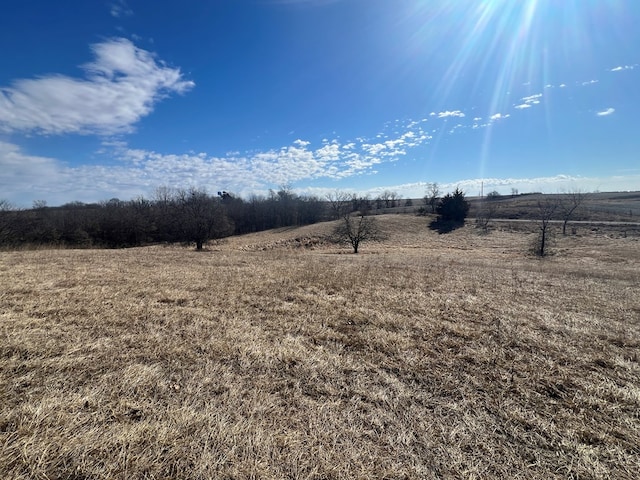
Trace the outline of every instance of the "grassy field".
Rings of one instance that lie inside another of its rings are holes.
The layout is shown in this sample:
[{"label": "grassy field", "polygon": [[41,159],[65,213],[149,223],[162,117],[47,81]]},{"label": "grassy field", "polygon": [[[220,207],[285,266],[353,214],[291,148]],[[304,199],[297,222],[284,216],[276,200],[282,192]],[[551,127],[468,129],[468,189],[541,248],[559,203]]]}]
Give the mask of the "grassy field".
[{"label": "grassy field", "polygon": [[359,256],[322,240],[330,225],[323,224],[227,239],[199,253],[185,247],[159,246],[122,250],[47,250],[0,252],[0,479],[263,479],[404,479],[441,478],[640,479],[640,239],[595,233],[555,238],[552,256],[541,260],[526,254],[533,237],[522,232],[497,231],[481,236],[469,226],[442,236],[426,228],[427,219],[388,214],[378,218],[389,237],[382,243],[364,244]]}]

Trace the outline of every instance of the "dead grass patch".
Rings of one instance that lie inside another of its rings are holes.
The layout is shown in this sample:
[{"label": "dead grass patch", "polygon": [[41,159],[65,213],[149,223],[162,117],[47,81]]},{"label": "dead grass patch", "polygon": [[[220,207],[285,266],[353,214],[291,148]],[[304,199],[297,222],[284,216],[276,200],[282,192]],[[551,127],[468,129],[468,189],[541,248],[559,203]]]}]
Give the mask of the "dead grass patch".
[{"label": "dead grass patch", "polygon": [[365,244],[361,255],[335,255],[347,249],[321,244],[298,249],[296,238],[321,238],[328,224],[234,238],[200,253],[177,247],[153,247],[125,250],[0,252],[0,478],[316,478],[638,478],[640,474],[640,367],[638,363],[640,259],[639,243],[630,238],[603,239],[587,237],[560,239],[562,252],[544,261],[526,256],[527,235],[505,231],[479,236],[467,227],[444,236],[428,231],[424,219],[386,215],[379,219],[391,234],[385,243]]}]

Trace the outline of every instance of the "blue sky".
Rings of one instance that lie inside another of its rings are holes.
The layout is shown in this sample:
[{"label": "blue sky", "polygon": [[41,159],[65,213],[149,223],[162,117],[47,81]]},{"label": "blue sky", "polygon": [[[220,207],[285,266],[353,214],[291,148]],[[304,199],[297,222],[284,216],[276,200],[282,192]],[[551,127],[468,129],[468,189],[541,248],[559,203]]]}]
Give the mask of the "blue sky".
[{"label": "blue sky", "polygon": [[393,190],[406,197],[423,197],[426,182],[437,182],[446,190],[460,186],[470,195],[478,195],[482,181],[485,189],[555,192],[578,188],[591,191],[640,190],[640,2],[633,0],[220,0],[182,2],[122,0],[87,1],[9,0],[0,17],[0,198],[25,207],[42,198],[52,206],[75,200],[89,202],[114,198],[150,197],[157,186],[205,188],[212,193],[223,189],[245,196],[289,184],[296,192],[321,195],[339,189],[375,196],[383,190]]}]

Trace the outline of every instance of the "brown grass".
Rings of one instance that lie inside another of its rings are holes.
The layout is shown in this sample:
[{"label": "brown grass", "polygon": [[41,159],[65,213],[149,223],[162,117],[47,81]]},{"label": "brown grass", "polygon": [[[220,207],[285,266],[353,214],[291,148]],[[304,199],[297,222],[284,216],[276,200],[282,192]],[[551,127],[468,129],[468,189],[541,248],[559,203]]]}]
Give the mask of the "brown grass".
[{"label": "brown grass", "polygon": [[505,231],[479,236],[469,227],[444,236],[427,230],[424,219],[402,216],[379,217],[390,236],[383,244],[365,244],[359,256],[321,241],[330,224],[228,239],[201,253],[178,247],[153,247],[125,250],[49,250],[0,253],[0,479],[302,478],[311,479],[395,478],[640,478],[640,243],[637,238],[559,237],[554,256],[543,261],[526,255],[530,235]]}]

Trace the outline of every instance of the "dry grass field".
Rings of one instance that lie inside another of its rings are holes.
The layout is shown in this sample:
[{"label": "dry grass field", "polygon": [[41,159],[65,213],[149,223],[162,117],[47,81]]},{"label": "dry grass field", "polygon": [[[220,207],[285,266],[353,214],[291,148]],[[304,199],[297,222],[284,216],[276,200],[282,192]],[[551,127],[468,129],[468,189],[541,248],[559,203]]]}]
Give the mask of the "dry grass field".
[{"label": "dry grass field", "polygon": [[383,243],[363,244],[360,255],[321,240],[329,224],[231,238],[201,252],[181,246],[159,246],[122,250],[43,250],[0,252],[0,479],[418,479],[441,478],[640,479],[640,239],[588,233],[583,236],[556,237],[553,256],[542,260],[526,254],[532,235],[502,231],[480,236],[470,226],[442,236],[426,228],[425,218],[391,215],[378,218],[389,236]]}]

